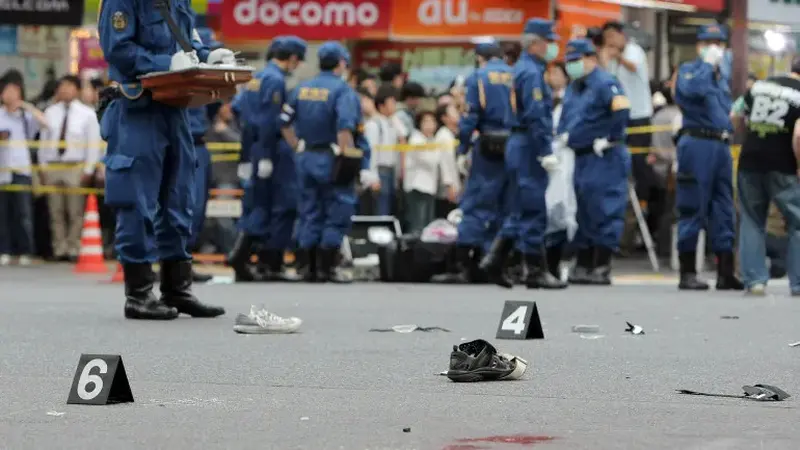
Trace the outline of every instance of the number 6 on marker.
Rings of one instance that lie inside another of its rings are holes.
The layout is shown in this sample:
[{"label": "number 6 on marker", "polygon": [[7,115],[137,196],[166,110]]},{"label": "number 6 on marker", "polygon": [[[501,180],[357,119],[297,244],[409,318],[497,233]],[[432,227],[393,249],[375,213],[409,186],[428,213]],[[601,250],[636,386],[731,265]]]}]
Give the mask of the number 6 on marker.
[{"label": "number 6 on marker", "polygon": [[528,310],[528,306],[520,306],[510,315],[502,322],[502,330],[513,331],[515,335],[519,335],[523,332],[526,327],[525,321],[524,320]]},{"label": "number 6 on marker", "polygon": [[[93,359],[87,363],[80,375],[77,388],[77,392],[80,398],[87,401],[93,399],[99,395],[103,388],[103,379],[98,375],[94,375],[90,374],[90,371],[95,368],[99,368],[98,373],[102,375],[106,374],[108,370],[108,365],[103,359]],[[93,388],[89,391],[86,389],[89,384],[93,384]]]}]

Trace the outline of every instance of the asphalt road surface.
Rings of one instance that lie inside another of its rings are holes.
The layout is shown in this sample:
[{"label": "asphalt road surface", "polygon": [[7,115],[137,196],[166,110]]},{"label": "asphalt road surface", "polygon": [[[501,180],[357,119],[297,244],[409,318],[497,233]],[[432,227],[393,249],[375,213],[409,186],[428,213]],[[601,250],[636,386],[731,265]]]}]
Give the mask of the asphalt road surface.
[{"label": "asphalt road surface", "polygon": [[[679,294],[673,284],[638,282],[607,288],[578,288],[552,293],[482,287],[456,287],[425,285],[212,285],[195,289],[203,299],[227,306],[227,316],[209,320],[182,318],[171,323],[126,321],[122,315],[121,285],[101,284],[93,277],[76,277],[63,266],[0,269],[0,449],[152,449],[469,450],[492,449],[797,449],[800,438],[798,403],[800,396],[800,349],[787,345],[800,339],[800,299],[789,298],[785,281],[772,286],[767,298],[747,298],[738,293]],[[457,384],[435,374],[446,369],[453,344],[480,337],[533,363],[522,381]],[[80,353],[121,354],[136,402],[110,406],[65,405]],[[537,300],[547,339],[532,341],[499,341],[494,338],[504,300]],[[232,332],[234,316],[261,302],[277,314],[303,317],[302,334],[246,337]],[[697,397],[675,394],[678,388],[739,395],[742,384],[770,383],[796,395],[784,402],[767,403],[737,399]],[[372,333],[367,331],[399,324],[445,327],[452,332]],[[579,335],[570,329],[579,324],[600,325],[601,335]],[[642,326],[647,334],[635,337],[624,332],[626,320]]]}]

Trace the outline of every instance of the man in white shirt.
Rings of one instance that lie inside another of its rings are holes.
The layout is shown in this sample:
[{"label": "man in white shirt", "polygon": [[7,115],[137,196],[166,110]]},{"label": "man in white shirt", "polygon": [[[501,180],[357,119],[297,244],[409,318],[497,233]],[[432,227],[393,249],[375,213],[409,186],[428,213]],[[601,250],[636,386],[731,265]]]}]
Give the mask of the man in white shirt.
[{"label": "man in white shirt", "polygon": [[[95,111],[78,100],[80,92],[80,79],[70,74],[60,79],[56,96],[57,102],[47,108],[45,114],[49,130],[41,133],[42,146],[39,156],[39,162],[43,169],[41,176],[43,184],[72,188],[85,187],[90,186],[99,159],[101,139],[99,125]],[[60,260],[75,260],[79,252],[83,218],[84,196],[77,194],[53,193],[48,196],[54,257]]]},{"label": "man in white shirt", "polygon": [[396,90],[389,85],[384,85],[379,88],[375,98],[375,105],[378,113],[365,124],[364,134],[373,151],[370,163],[370,170],[378,174],[380,182],[380,190],[375,211],[377,215],[392,215],[396,198],[396,190],[400,164],[400,156],[397,151],[385,150],[390,146],[396,146],[399,142],[399,134],[396,126],[391,118],[396,113]]}]

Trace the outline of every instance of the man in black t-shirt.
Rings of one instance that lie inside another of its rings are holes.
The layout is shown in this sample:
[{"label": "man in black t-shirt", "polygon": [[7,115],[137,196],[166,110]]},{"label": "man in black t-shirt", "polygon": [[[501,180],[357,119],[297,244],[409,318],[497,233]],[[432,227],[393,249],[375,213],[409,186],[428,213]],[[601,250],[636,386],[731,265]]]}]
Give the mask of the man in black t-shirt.
[{"label": "man in black t-shirt", "polygon": [[763,295],[770,277],[766,266],[765,227],[769,206],[773,201],[785,218],[789,233],[788,260],[790,286],[792,294],[800,296],[800,174],[798,163],[800,159],[800,56],[792,63],[792,73],[756,82],[734,106],[732,114],[735,126],[739,129],[746,128],[747,134],[739,159],[738,172],[738,198],[741,215],[739,247],[741,270],[747,291],[752,294]]}]

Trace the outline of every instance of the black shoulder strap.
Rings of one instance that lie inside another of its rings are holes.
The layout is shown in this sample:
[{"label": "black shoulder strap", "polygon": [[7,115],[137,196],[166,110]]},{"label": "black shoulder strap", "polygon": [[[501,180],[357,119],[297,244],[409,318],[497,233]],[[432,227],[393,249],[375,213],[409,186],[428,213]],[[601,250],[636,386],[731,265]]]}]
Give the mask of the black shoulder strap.
[{"label": "black shoulder strap", "polygon": [[155,0],[154,4],[167,24],[171,33],[183,51],[188,53],[193,51],[192,45],[181,32],[180,28],[172,17],[169,11],[169,0]]}]

